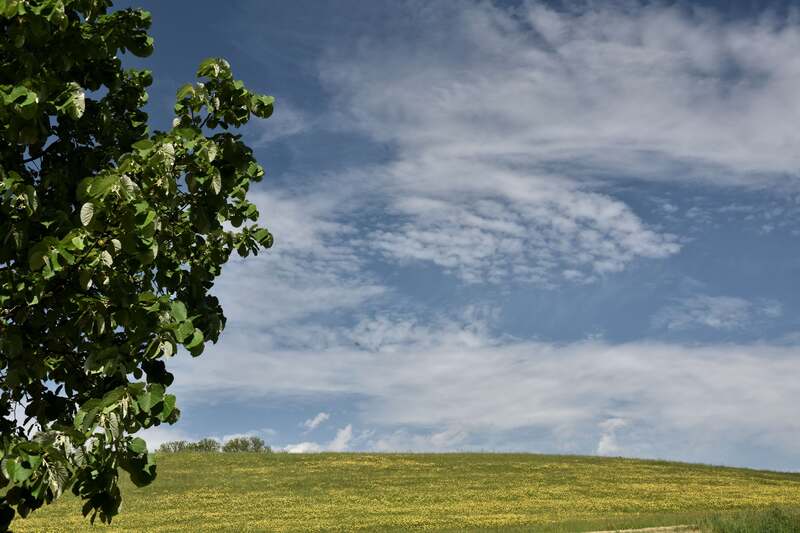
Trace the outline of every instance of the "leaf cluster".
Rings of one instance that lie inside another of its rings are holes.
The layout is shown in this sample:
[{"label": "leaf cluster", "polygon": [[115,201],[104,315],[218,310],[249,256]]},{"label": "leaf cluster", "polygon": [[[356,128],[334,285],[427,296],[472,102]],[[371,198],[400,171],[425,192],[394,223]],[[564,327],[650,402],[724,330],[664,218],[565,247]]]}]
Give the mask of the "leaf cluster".
[{"label": "leaf cluster", "polygon": [[133,9],[111,11],[111,0],[0,0],[0,281],[0,490],[0,530],[7,528],[16,512],[23,517],[69,488],[85,500],[84,514],[108,523],[118,511],[121,499],[117,484],[120,469],[126,471],[136,485],[146,485],[156,476],[156,467],[137,431],[179,419],[175,396],[165,392],[174,379],[164,363],[182,347],[196,357],[208,341],[217,342],[226,322],[222,307],[209,290],[233,252],[246,257],[272,245],[271,232],[255,224],[260,213],[247,196],[250,186],[265,175],[252,152],[232,130],[254,117],[269,118],[274,107],[272,97],[249,92],[224,59],[206,59],[197,71],[199,81],[178,90],[172,129],[150,132],[143,109],[152,77],[148,70],[124,69],[119,55],[128,52],[144,58],[153,50],[149,13]]}]

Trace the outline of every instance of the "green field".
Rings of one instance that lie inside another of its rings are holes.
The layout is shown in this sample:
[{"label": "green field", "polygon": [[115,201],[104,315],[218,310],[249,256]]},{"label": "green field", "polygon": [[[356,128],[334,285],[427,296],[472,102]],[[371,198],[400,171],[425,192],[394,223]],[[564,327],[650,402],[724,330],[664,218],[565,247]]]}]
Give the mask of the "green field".
[{"label": "green field", "polygon": [[[264,454],[184,453],[158,456],[159,476],[154,485],[140,490],[125,482],[123,510],[110,529],[141,532],[218,531],[469,531],[574,531],[696,523],[710,513],[775,506],[791,510],[800,508],[800,474],[792,474],[665,462],[589,457],[522,454]],[[12,527],[19,532],[74,532],[106,529],[101,525],[90,526],[80,515],[80,502],[70,495],[24,520],[16,520]]]}]

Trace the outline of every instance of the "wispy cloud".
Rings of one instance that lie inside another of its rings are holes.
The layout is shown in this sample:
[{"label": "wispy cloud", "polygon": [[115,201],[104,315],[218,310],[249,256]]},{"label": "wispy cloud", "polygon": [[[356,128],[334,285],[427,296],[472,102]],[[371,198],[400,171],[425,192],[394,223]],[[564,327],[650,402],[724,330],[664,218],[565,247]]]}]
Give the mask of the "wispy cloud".
[{"label": "wispy cloud", "polygon": [[[800,167],[800,106],[793,95],[800,80],[800,62],[794,53],[800,43],[800,27],[765,17],[752,22],[724,23],[711,12],[654,5],[619,9],[612,6],[557,10],[527,3],[513,9],[480,3],[454,6],[439,4],[407,14],[414,26],[412,39],[405,23],[328,46],[320,65],[320,80],[333,97],[334,109],[317,119],[314,127],[361,133],[394,149],[387,162],[330,176],[317,196],[276,194],[273,221],[281,215],[279,202],[294,201],[301,223],[278,235],[336,235],[336,251],[347,261],[371,252],[401,263],[430,263],[470,283],[527,283],[544,286],[590,282],[607,273],[620,272],[636,260],[666,258],[681,251],[681,238],[649,222],[613,193],[619,178],[731,186],[792,185],[786,177]],[[313,284],[293,301],[314,300],[320,286],[337,287],[313,268],[331,261],[331,249],[310,267],[312,280],[290,279],[292,285]],[[309,119],[289,104],[274,131],[305,132]],[[284,257],[285,272],[306,271],[306,257],[295,255],[293,265]],[[364,212],[379,214],[368,224],[355,221]],[[329,193],[347,206],[321,198]],[[328,294],[319,301],[334,301],[339,294]],[[761,231],[770,231],[776,224],[767,221]],[[346,290],[359,303],[359,291]]]},{"label": "wispy cloud", "polygon": [[215,289],[221,300],[227,316],[238,327],[264,328],[301,319],[313,314],[355,307],[386,292],[386,288],[362,268],[365,259],[357,254],[349,239],[357,232],[353,225],[335,219],[340,200],[335,192],[309,194],[302,191],[274,191],[270,194],[256,193],[254,199],[267,225],[276,237],[274,247],[261,255],[242,260],[235,256],[225,270]]},{"label": "wispy cloud", "polygon": [[370,448],[376,451],[408,451],[417,452],[421,451],[432,452],[452,451],[457,450],[464,445],[469,437],[469,432],[457,426],[429,432],[411,432],[405,429],[401,429],[387,432],[374,438],[368,442]]},{"label": "wispy cloud", "polygon": [[617,272],[639,258],[664,258],[680,251],[677,237],[644,222],[630,206],[612,196],[618,178],[730,186],[790,185],[786,178],[800,166],[800,107],[794,93],[800,79],[800,63],[795,52],[800,42],[800,27],[766,17],[752,22],[724,23],[711,12],[653,5],[644,7],[587,7],[558,11],[528,2],[514,10],[483,3],[429,6],[414,16],[414,39],[401,23],[396,34],[364,35],[356,46],[330,50],[322,65],[322,77],[337,99],[335,122],[341,128],[355,128],[396,149],[396,157],[375,178],[383,181],[386,209],[399,219],[368,234],[368,243],[385,257],[400,261],[432,263],[468,282],[527,282],[542,285],[589,281],[606,272]]},{"label": "wispy cloud", "polygon": [[755,303],[742,298],[726,296],[697,295],[681,299],[661,309],[653,318],[653,324],[657,327],[661,327],[671,330],[687,330],[704,327],[722,330],[733,330],[756,325],[765,320],[777,318],[782,315],[782,307],[779,302],[772,300],[761,300]]},{"label": "wispy cloud", "polygon": [[434,6],[413,17],[419,33],[412,41],[400,34],[365,37],[347,58],[326,59],[324,77],[338,87],[353,121],[378,138],[398,143],[404,154],[418,161],[420,155],[437,156],[444,160],[497,161],[518,166],[558,161],[597,174],[598,166],[629,177],[675,180],[705,180],[721,184],[740,184],[785,178],[781,174],[794,173],[799,164],[800,134],[795,126],[800,110],[794,91],[800,79],[800,63],[795,52],[800,42],[800,26],[768,15],[748,22],[723,22],[713,11],[655,5],[599,5],[559,11],[529,2],[515,10],[484,3]]},{"label": "wispy cloud", "polygon": [[312,120],[300,109],[288,100],[279,97],[276,103],[275,111],[268,121],[255,121],[248,124],[244,132],[248,144],[254,148],[259,148],[277,140],[299,134],[309,130],[312,126]]},{"label": "wispy cloud", "polygon": [[[386,325],[366,330],[385,330],[392,350],[380,350],[385,344],[373,335],[371,349],[358,349],[352,344],[353,332],[342,331],[337,342],[320,350],[264,351],[262,335],[230,339],[212,356],[181,367],[176,387],[189,398],[196,389],[208,394],[286,397],[358,397],[358,422],[366,427],[392,429],[456,428],[461,432],[485,434],[531,429],[554,436],[572,433],[571,451],[593,452],[610,450],[611,436],[603,449],[597,450],[599,424],[610,419],[625,419],[628,429],[635,430],[635,439],[626,439],[624,451],[629,455],[693,458],[697,460],[734,461],[738,457],[718,453],[718,442],[729,441],[772,449],[777,453],[797,454],[800,435],[792,401],[800,392],[796,376],[800,369],[798,348],[755,344],[694,346],[646,342],[615,344],[592,341],[561,345],[496,338],[465,323],[454,321],[434,329],[398,324],[399,334]],[[386,436],[381,447],[393,441]],[[248,367],[244,375],[236,369]]]},{"label": "wispy cloud", "polygon": [[318,427],[330,418],[329,414],[324,412],[320,412],[314,417],[306,420],[303,424],[307,431],[312,431]]}]

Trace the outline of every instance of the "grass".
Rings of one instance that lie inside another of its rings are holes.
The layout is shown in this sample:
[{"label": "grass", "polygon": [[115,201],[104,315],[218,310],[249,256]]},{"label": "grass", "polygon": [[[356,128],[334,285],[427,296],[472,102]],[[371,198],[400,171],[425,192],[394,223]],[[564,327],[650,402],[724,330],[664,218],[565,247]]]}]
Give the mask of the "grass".
[{"label": "grass", "polygon": [[757,511],[749,510],[726,514],[712,514],[699,522],[702,528],[712,533],[795,533],[800,532],[800,509],[784,509],[776,507],[768,510]]},{"label": "grass", "polygon": [[[236,454],[184,453],[158,456],[159,476],[154,485],[138,490],[127,482],[123,484],[124,507],[110,530],[143,532],[252,531],[521,531],[564,532],[699,523],[709,528],[728,522],[742,524],[773,514],[737,513],[732,511],[764,510],[777,505],[790,520],[800,510],[800,474],[794,474],[657,461],[591,457],[520,454]],[[70,495],[11,526],[18,532],[69,532],[105,530],[105,526],[90,527],[80,515],[80,502]],[[753,529],[713,529],[720,532],[743,533]],[[798,529],[776,529],[780,533]]]}]

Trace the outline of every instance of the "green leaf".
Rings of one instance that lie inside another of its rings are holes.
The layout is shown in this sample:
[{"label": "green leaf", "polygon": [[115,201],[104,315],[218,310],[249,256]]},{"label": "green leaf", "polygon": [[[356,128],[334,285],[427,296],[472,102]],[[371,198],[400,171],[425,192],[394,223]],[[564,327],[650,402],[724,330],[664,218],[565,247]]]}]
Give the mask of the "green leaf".
[{"label": "green leaf", "polygon": [[126,392],[126,387],[117,387],[104,395],[101,400],[99,405],[103,410],[105,412],[109,412],[116,408],[118,402],[125,396]]},{"label": "green leaf", "polygon": [[80,221],[84,226],[88,226],[92,219],[95,211],[93,203],[89,202],[84,203],[80,210]]},{"label": "green leaf", "polygon": [[112,9],[110,0],[0,0],[0,148],[0,209],[0,275],[0,389],[8,401],[26,399],[27,422],[44,427],[37,437],[9,426],[0,436],[0,530],[5,530],[15,514],[26,516],[70,487],[85,502],[84,513],[108,523],[120,507],[119,466],[128,471],[134,484],[145,485],[155,478],[155,466],[142,441],[131,439],[139,429],[177,421],[180,411],[164,386],[174,381],[161,360],[178,352],[178,341],[193,357],[201,354],[207,341],[218,341],[225,323],[223,311],[210,291],[235,248],[249,254],[272,242],[269,232],[253,226],[235,234],[227,230],[259,216],[248,197],[248,186],[264,174],[237,128],[256,116],[266,117],[273,112],[274,98],[250,92],[242,81],[234,79],[227,61],[215,57],[203,62],[198,72],[209,79],[178,88],[173,130],[150,132],[146,107],[153,74],[132,68],[118,56],[126,51],[145,55],[152,50],[149,16],[137,9]]},{"label": "green leaf", "polygon": [[29,478],[33,474],[33,469],[24,467],[15,460],[11,459],[4,459],[0,464],[0,468],[2,471],[3,475],[13,483],[20,484]]},{"label": "green leaf", "polygon": [[159,417],[162,421],[166,421],[175,410],[176,400],[176,396],[169,394],[165,394],[163,400],[163,407]]},{"label": "green leaf", "polygon": [[101,398],[93,398],[82,405],[78,411],[74,420],[75,427],[83,431],[87,431],[94,425],[97,414],[102,408]]},{"label": "green leaf", "polygon": [[182,302],[178,300],[174,300],[171,304],[171,314],[175,322],[184,322],[187,318],[187,311],[185,306]]},{"label": "green leaf", "polygon": [[154,403],[152,400],[150,392],[144,392],[139,395],[136,399],[138,405],[145,413],[149,413],[150,409]]},{"label": "green leaf", "polygon": [[176,92],[176,99],[181,100],[185,98],[193,96],[195,93],[194,85],[186,83]]},{"label": "green leaf", "polygon": [[150,392],[153,405],[154,405],[162,401],[165,391],[165,387],[158,383],[153,383],[148,386]]},{"label": "green leaf", "polygon": [[153,141],[148,139],[144,139],[132,144],[132,148],[143,154],[148,152],[152,149],[154,145]]},{"label": "green leaf", "polygon": [[192,335],[194,331],[194,327],[191,321],[187,320],[180,323],[175,332],[176,337],[179,342],[183,343],[188,337]]},{"label": "green leaf", "polygon": [[258,243],[266,248],[272,247],[273,241],[273,237],[271,233],[267,230],[262,228],[257,230],[253,235],[253,236]]},{"label": "green leaf", "polygon": [[141,438],[135,437],[128,442],[127,446],[130,451],[137,454],[142,454],[147,452],[147,446],[145,441]]},{"label": "green leaf", "polygon": [[253,95],[251,98],[250,109],[253,114],[260,118],[268,118],[273,114],[275,98],[271,96],[263,95]]},{"label": "green leaf", "polygon": [[189,341],[185,343],[185,347],[189,350],[192,350],[197,347],[203,344],[204,339],[203,332],[200,330],[195,328],[192,333],[192,337]]}]

